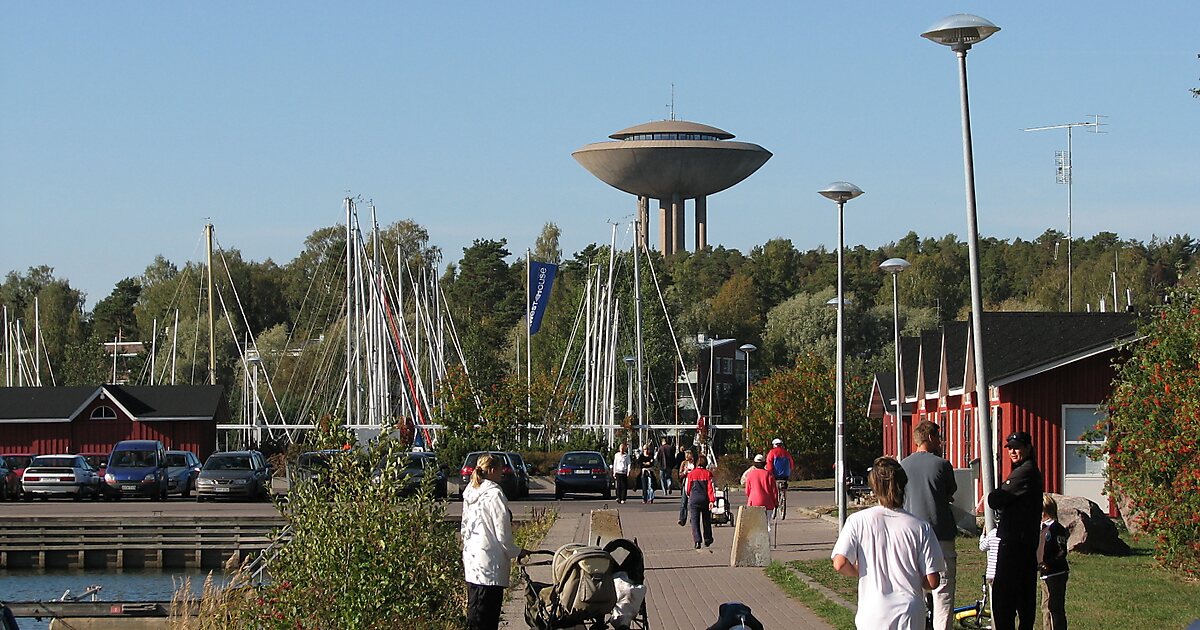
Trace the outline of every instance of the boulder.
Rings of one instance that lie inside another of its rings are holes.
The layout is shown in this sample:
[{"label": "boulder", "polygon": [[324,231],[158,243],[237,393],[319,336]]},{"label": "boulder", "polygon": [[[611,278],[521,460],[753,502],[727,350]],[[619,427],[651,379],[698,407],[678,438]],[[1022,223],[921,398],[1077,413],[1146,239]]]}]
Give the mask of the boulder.
[{"label": "boulder", "polygon": [[1130,553],[1130,548],[1120,537],[1115,523],[1097,504],[1084,497],[1073,497],[1055,494],[1051,494],[1058,506],[1059,522],[1069,531],[1068,546],[1069,551],[1080,553],[1093,553],[1105,555],[1126,555]]},{"label": "boulder", "polygon": [[614,539],[623,538],[623,530],[618,510],[613,509],[595,509],[590,512],[588,544],[602,546]]}]

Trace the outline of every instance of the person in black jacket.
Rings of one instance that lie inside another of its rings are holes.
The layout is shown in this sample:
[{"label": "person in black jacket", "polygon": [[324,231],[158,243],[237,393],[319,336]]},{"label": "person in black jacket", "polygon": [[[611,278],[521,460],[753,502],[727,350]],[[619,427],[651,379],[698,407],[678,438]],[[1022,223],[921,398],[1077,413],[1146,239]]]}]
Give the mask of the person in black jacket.
[{"label": "person in black jacket", "polygon": [[[1001,486],[988,494],[988,505],[999,512],[997,535],[1000,539],[995,578],[993,584],[993,621],[995,630],[1033,630],[1037,604],[1037,553],[1042,509],[1043,477],[1035,462],[1031,436],[1020,430],[1008,436],[1005,443],[1005,450],[1012,464],[1011,473]],[[1019,617],[1019,627],[1014,620]]]},{"label": "person in black jacket", "polygon": [[1067,559],[1069,534],[1065,527],[1058,522],[1058,512],[1056,500],[1049,494],[1045,494],[1043,500],[1041,531],[1039,538],[1037,555],[1038,565],[1042,587],[1042,630],[1066,630],[1065,597],[1069,571]]}]

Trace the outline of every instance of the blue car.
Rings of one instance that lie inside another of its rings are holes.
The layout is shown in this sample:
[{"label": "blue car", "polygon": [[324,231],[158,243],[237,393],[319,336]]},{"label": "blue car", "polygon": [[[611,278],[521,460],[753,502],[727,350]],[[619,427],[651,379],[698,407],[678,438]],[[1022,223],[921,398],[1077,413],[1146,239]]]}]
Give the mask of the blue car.
[{"label": "blue car", "polygon": [[127,496],[142,496],[157,500],[166,500],[169,486],[166,450],[161,441],[153,440],[127,440],[118,443],[110,454],[105,476],[105,482],[112,496],[117,499]]},{"label": "blue car", "polygon": [[201,463],[197,455],[190,451],[178,450],[170,450],[165,453],[168,470],[168,492],[190,498],[192,492],[195,488],[195,482],[201,469]]}]

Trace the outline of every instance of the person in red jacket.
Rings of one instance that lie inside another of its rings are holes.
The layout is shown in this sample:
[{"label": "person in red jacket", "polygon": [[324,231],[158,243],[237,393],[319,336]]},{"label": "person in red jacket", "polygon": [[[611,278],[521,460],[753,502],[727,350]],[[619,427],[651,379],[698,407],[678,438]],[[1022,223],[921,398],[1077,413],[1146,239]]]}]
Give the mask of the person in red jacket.
[{"label": "person in red jacket", "polygon": [[772,441],[772,447],[768,452],[765,459],[765,463],[766,469],[775,477],[773,479],[785,481],[790,480],[794,464],[793,460],[788,450],[784,447],[781,439],[777,438]]},{"label": "person in red jacket", "polygon": [[711,511],[715,503],[715,492],[712,474],[706,467],[707,462],[704,454],[696,457],[696,466],[687,475],[684,493],[688,500],[688,510],[692,524],[692,534],[695,548],[699,550],[702,540],[706,547],[711,545],[713,541],[711,522]]},{"label": "person in red jacket", "polygon": [[747,497],[747,505],[765,508],[767,517],[768,531],[770,533],[770,524],[774,511],[777,506],[777,489],[774,478],[766,469],[764,456],[759,454],[754,457],[753,466],[746,475],[745,490]]}]

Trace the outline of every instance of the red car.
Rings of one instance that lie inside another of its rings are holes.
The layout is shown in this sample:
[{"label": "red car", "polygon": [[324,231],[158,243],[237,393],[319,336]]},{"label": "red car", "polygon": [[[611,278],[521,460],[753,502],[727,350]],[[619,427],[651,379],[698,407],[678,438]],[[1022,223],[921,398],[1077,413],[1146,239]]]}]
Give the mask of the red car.
[{"label": "red car", "polygon": [[[8,469],[9,473],[4,475],[5,492],[4,496],[13,500],[18,499],[21,494],[20,485],[26,468],[37,454],[25,453],[0,455],[0,468]],[[16,484],[10,487],[9,483]]]}]

